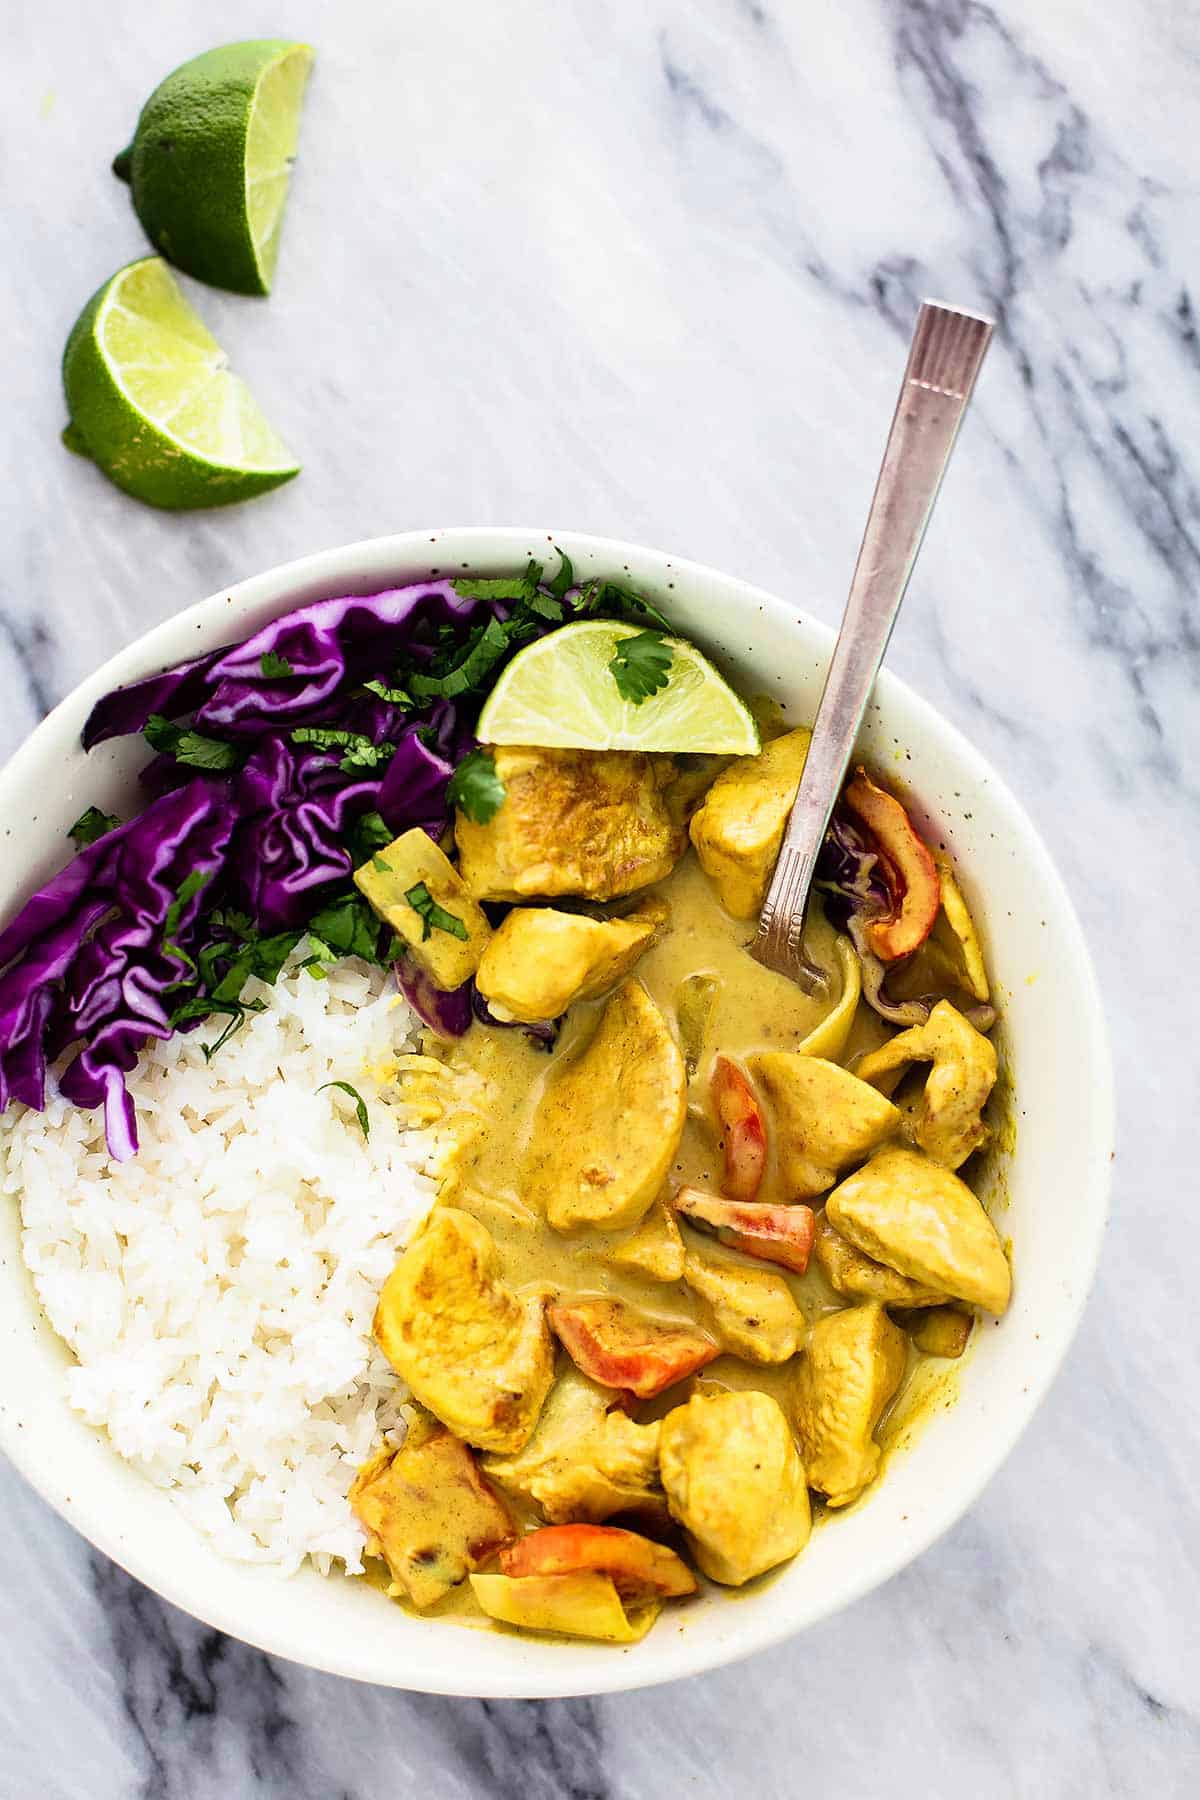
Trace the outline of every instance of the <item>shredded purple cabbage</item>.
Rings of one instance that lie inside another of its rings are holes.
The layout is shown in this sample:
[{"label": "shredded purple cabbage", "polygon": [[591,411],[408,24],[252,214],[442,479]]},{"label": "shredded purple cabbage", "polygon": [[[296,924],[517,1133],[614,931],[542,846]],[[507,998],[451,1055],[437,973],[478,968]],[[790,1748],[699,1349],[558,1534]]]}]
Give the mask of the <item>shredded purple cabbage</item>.
[{"label": "shredded purple cabbage", "polygon": [[532,1042],[548,1051],[554,1047],[562,1023],[561,1019],[533,1021],[502,1020],[492,1012],[486,1000],[472,982],[471,987],[471,1003],[475,1017],[482,1023],[491,1027],[504,1029],[509,1028],[522,1030]]},{"label": "shredded purple cabbage", "polygon": [[[103,1105],[110,1152],[122,1160],[138,1147],[133,1105],[123,1082],[146,1039],[171,1035],[172,992],[186,966],[178,954],[193,932],[208,889],[224,870],[237,812],[230,790],[210,779],[198,779],[153,801],[136,819],[107,833],[82,852],[27,903],[0,936],[0,963],[8,965],[0,977],[0,1109],[15,1099],[38,1109],[44,1105],[47,1064],[75,1043],[81,1046],[59,1079],[60,1091],[83,1108]],[[181,902],[180,892],[187,878],[203,877],[204,884]]]},{"label": "shredded purple cabbage", "polygon": [[409,1004],[426,1025],[440,1037],[454,1039],[464,1035],[471,1023],[473,983],[469,982],[453,990],[439,989],[412,956],[403,953],[394,964],[397,981]]},{"label": "shredded purple cabbage", "polygon": [[[245,1011],[237,995],[251,975],[271,982],[306,928],[329,954],[359,954],[385,965],[396,957],[390,936],[350,882],[352,871],[389,837],[416,826],[439,838],[448,824],[447,785],[456,764],[473,745],[478,706],[505,660],[530,639],[598,606],[645,621],[648,603],[609,582],[576,589],[566,557],[553,583],[544,587],[535,563],[520,576],[463,585],[431,580],[375,594],[316,601],[274,620],[245,640],[117,689],[96,703],[82,733],[84,748],[147,729],[155,751],[140,776],[148,801],[139,816],[80,851],[0,933],[0,1110],[12,1100],[43,1107],[47,1069],[75,1048],[58,1082],[62,1093],[79,1106],[104,1106],[109,1151],[120,1159],[136,1150],[134,1110],[124,1082],[143,1043],[217,1014],[237,1025]],[[397,978],[420,1016],[443,1035],[462,1035],[472,1019],[473,984],[443,995],[402,959]],[[540,1041],[553,1041],[554,1025],[527,1027]]]}]

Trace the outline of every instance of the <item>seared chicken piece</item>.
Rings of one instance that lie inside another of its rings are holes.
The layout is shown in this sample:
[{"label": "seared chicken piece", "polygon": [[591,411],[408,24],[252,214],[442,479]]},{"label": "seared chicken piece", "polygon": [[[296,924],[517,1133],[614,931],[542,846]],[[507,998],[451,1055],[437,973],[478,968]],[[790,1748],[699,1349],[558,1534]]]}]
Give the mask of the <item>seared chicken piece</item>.
[{"label": "seared chicken piece", "polygon": [[964,1352],[974,1324],[974,1316],[953,1306],[940,1306],[906,1315],[902,1322],[905,1326],[915,1347],[928,1355],[946,1359],[958,1359]]},{"label": "seared chicken piece", "polygon": [[830,1061],[798,1053],[771,1051],[752,1056],[749,1063],[774,1111],[778,1171],[789,1200],[811,1198],[832,1186],[840,1169],[862,1160],[896,1131],[901,1121],[898,1109],[866,1083]]},{"label": "seared chicken piece", "polygon": [[358,1473],[349,1492],[350,1505],[368,1534],[366,1554],[384,1557],[393,1579],[392,1594],[405,1596],[418,1608],[430,1607],[517,1535],[516,1527],[501,1499],[481,1475],[469,1448],[429,1415],[423,1413],[412,1423],[400,1449],[385,1445]]},{"label": "seared chicken piece", "polygon": [[710,1326],[724,1350],[758,1364],[784,1363],[796,1352],[804,1333],[805,1321],[784,1278],[771,1271],[744,1268],[734,1263],[709,1259],[690,1249],[686,1253],[685,1282],[707,1304]]},{"label": "seared chicken piece", "polygon": [[575,1001],[599,997],[630,972],[661,931],[668,913],[664,902],[649,898],[632,914],[603,921],[549,908],[514,908],[492,935],[477,970],[476,984],[494,1015],[501,1020],[531,1022],[559,1017]]},{"label": "seared chicken piece", "polygon": [[882,1452],[872,1436],[884,1409],[898,1389],[906,1367],[906,1338],[877,1301],[830,1314],[813,1326],[801,1362],[796,1385],[796,1416],[802,1456],[810,1485],[826,1495],[832,1508],[850,1504],[875,1477]]},{"label": "seared chicken piece", "polygon": [[802,727],[770,741],[757,756],[738,758],[718,776],[691,822],[690,836],[702,867],[713,882],[722,905],[732,917],[749,919],[758,915],[777,859],[783,832],[800,780],[812,733]]},{"label": "seared chicken piece", "polygon": [[686,848],[686,831],[671,816],[665,792],[675,772],[671,759],[630,752],[587,751],[499,746],[493,752],[497,773],[507,790],[504,801],[488,823],[479,825],[458,811],[455,828],[463,878],[477,899],[511,900],[572,894],[606,901],[664,879]]},{"label": "seared chicken piece", "polygon": [[683,1278],[685,1259],[683,1242],[674,1218],[661,1201],[656,1201],[641,1224],[634,1232],[609,1252],[610,1259],[619,1266],[631,1268],[659,1282],[672,1283]]},{"label": "seared chicken piece", "polygon": [[661,1427],[660,1465],[671,1513],[684,1529],[697,1565],[713,1580],[736,1587],[797,1554],[809,1539],[811,1518],[805,1473],[784,1413],[774,1399],[756,1390],[696,1396],[667,1415]]},{"label": "seared chicken piece", "polygon": [[411,954],[437,986],[448,991],[461,985],[474,974],[492,932],[487,919],[440,847],[421,828],[413,828],[368,858],[354,873],[355,883],[376,912],[408,945]]},{"label": "seared chicken piece", "polygon": [[816,1216],[814,1243],[815,1260],[836,1293],[851,1299],[874,1299],[886,1304],[913,1308],[938,1305],[945,1298],[944,1294],[921,1284],[866,1255],[837,1231],[822,1209]]},{"label": "seared chicken piece", "polygon": [[550,1522],[600,1521],[622,1511],[662,1513],[663,1499],[658,1476],[659,1422],[640,1426],[619,1409],[620,1396],[594,1383],[567,1363],[552,1387],[532,1439],[516,1457],[485,1457],[484,1472],[505,1488],[535,1501]]},{"label": "seared chicken piece", "polygon": [[862,1252],[924,1286],[999,1314],[1005,1311],[1011,1294],[1011,1272],[996,1230],[977,1197],[957,1176],[921,1153],[899,1148],[884,1150],[830,1194],[825,1211],[835,1228]]},{"label": "seared chicken piece", "polygon": [[419,1402],[464,1440],[492,1452],[518,1452],[530,1439],[553,1375],[554,1351],[541,1297],[517,1298],[498,1277],[498,1252],[486,1228],[467,1212],[445,1206],[435,1208],[418,1237],[409,1245],[381,1290],[373,1330],[382,1350]]},{"label": "seared chicken piece", "polygon": [[876,1083],[919,1062],[929,1061],[932,1065],[924,1090],[923,1103],[910,1130],[916,1145],[944,1167],[954,1170],[987,1141],[990,1132],[980,1116],[997,1078],[996,1048],[946,1000],[933,1007],[927,1022],[900,1033],[861,1060],[856,1073],[865,1082]]},{"label": "seared chicken piece", "polygon": [[686,1079],[682,1055],[660,1011],[638,982],[628,979],[607,1002],[598,1026],[585,1049],[551,1075],[535,1115],[525,1169],[525,1197],[544,1212],[553,1228],[563,1231],[586,1225],[614,1231],[638,1223],[662,1188],[682,1136],[686,1112]]}]

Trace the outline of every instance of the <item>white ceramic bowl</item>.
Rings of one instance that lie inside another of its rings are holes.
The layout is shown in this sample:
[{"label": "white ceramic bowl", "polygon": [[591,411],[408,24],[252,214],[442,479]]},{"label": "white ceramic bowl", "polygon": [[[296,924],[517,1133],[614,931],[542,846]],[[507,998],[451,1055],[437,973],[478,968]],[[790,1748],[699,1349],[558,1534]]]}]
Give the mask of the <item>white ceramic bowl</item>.
[{"label": "white ceramic bowl", "polygon": [[[1003,1322],[982,1325],[954,1407],[937,1413],[862,1506],[817,1533],[803,1555],[775,1579],[733,1603],[719,1591],[664,1617],[643,1643],[626,1649],[548,1641],[412,1619],[365,1584],[304,1572],[289,1582],[222,1560],[179,1519],[167,1497],[140,1478],[63,1401],[68,1354],[40,1314],[20,1258],[16,1209],[0,1207],[0,1445],[45,1498],[91,1542],[163,1596],[211,1625],[284,1657],[347,1676],[430,1692],[486,1696],[545,1696],[600,1692],[662,1682],[714,1667],[771,1645],[883,1583],[957,1521],[1007,1455],[1051,1383],[1080,1317],[1104,1232],[1113,1130],[1110,1061],[1097,987],[1071,901],[1021,806],[969,743],[894,676],[883,674],[862,743],[865,756],[901,774],[957,860],[966,893],[982,926],[1001,1005],[1017,1100],[1015,1149],[1004,1173],[1010,1200],[998,1223],[1014,1244],[1015,1298]],[[67,828],[87,803],[120,811],[145,753],[139,742],[108,744],[85,758],[78,733],[95,699],[114,686],[245,635],[279,613],[316,598],[374,590],[439,574],[508,572],[549,549],[547,533],[483,528],[397,535],[307,557],[211,597],[138,639],[57,707],[0,774],[0,813],[6,846],[0,869],[0,919],[63,863]],[[695,638],[752,689],[776,694],[796,719],[812,718],[832,640],[828,629],[731,576],[619,542],[555,533],[580,573],[625,577],[667,608],[682,633]]]}]

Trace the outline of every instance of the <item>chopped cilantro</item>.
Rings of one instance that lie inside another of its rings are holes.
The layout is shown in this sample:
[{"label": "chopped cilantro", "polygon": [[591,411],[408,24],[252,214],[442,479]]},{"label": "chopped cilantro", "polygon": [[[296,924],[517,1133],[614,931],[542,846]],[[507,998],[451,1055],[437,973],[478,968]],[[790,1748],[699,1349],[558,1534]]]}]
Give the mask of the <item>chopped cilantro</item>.
[{"label": "chopped cilantro", "polygon": [[544,583],[549,593],[557,599],[562,600],[570,589],[575,585],[575,579],[572,562],[565,552],[559,549],[560,567],[553,579]]},{"label": "chopped cilantro", "polygon": [[293,667],[286,658],[273,651],[269,650],[263,653],[260,658],[260,670],[263,677],[267,679],[285,678],[293,674]]},{"label": "chopped cilantro", "polygon": [[165,955],[182,963],[191,975],[195,975],[197,966],[191,955],[175,942],[175,934],[178,930],[184,907],[211,879],[211,871],[192,870],[184,879],[170,904],[164,917],[162,950]]},{"label": "chopped cilantro", "polygon": [[391,843],[394,835],[378,811],[372,810],[360,815],[351,823],[346,832],[346,842],[353,866],[357,867],[369,859],[373,853]]},{"label": "chopped cilantro", "polygon": [[358,769],[371,770],[390,760],[395,751],[395,745],[391,743],[376,744],[364,734],[344,729],[320,727],[294,727],[289,734],[293,742],[323,750],[345,749],[346,754],[339,760],[339,768],[344,772],[351,772]]},{"label": "chopped cilantro", "polygon": [[655,630],[645,630],[618,643],[614,657],[608,666],[622,698],[636,706],[667,685],[673,656],[672,650]]},{"label": "chopped cilantro", "polygon": [[370,962],[378,962],[379,921],[370,906],[356,890],[351,890],[328,903],[310,919],[307,930],[340,955],[356,955]]},{"label": "chopped cilantro", "polygon": [[422,941],[427,941],[434,929],[441,930],[462,940],[468,939],[468,930],[462,919],[442,908],[434,899],[425,882],[419,882],[405,892],[405,900],[423,921]]},{"label": "chopped cilantro", "polygon": [[510,646],[512,632],[507,625],[494,618],[472,634],[467,647],[450,667],[437,673],[420,673],[412,676],[410,684],[414,694],[420,698],[454,698],[479,687]]},{"label": "chopped cilantro", "polygon": [[85,848],[120,825],[121,821],[116,815],[108,814],[94,806],[90,806],[80,815],[67,834],[79,849]]},{"label": "chopped cilantro", "polygon": [[471,751],[459,762],[450,779],[447,789],[447,804],[460,809],[469,820],[484,825],[494,816],[506,797],[506,789],[496,770],[494,755],[485,749],[478,748]]},{"label": "chopped cilantro", "polygon": [[243,754],[235,745],[179,726],[158,714],[151,714],[143,730],[144,737],[156,751],[173,756],[180,765],[215,773],[231,772],[241,766]]},{"label": "chopped cilantro", "polygon": [[345,1093],[355,1101],[355,1112],[357,1121],[365,1139],[369,1139],[369,1117],[366,1104],[358,1090],[350,1083],[340,1080],[334,1080],[321,1085],[315,1092],[319,1093],[330,1088],[335,1088]]},{"label": "chopped cilantro", "polygon": [[413,704],[412,697],[401,687],[389,687],[379,680],[371,679],[362,684],[365,690],[390,704],[411,708]]}]

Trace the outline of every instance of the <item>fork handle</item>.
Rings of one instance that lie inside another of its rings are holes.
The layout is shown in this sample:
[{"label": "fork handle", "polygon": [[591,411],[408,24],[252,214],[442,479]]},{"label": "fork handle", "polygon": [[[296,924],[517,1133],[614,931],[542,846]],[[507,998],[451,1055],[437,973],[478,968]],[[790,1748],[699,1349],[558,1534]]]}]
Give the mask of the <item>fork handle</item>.
[{"label": "fork handle", "polygon": [[988,318],[927,301],[921,307],[844,614],[813,727],[811,743],[753,945],[756,959],[793,977],[801,960],[804,913],[820,850],[854,745],[993,327]]}]

